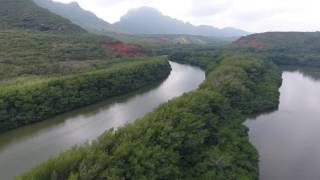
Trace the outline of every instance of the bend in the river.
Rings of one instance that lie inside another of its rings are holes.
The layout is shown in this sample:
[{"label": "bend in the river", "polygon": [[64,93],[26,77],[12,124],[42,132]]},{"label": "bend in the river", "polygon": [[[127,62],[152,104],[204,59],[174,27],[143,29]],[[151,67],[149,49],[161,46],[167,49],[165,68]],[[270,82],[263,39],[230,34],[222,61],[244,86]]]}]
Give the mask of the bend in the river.
[{"label": "bend in the river", "polygon": [[105,131],[111,128],[116,128],[125,124],[133,121],[151,111],[159,105],[167,101],[184,93],[197,89],[205,78],[205,72],[199,68],[187,65],[170,62],[172,68],[172,72],[166,80],[154,87],[149,88],[127,95],[110,99],[104,102],[77,110],[61,115],[49,120],[25,127],[20,128],[0,135],[0,169],[1,179],[7,180],[29,169],[35,165],[77,144],[80,144],[95,139]]}]

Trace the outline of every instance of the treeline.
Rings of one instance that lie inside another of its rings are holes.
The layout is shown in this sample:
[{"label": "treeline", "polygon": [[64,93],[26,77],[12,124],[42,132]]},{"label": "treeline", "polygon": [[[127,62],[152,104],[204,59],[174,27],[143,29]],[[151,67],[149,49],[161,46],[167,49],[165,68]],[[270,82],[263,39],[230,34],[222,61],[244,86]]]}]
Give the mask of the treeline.
[{"label": "treeline", "polygon": [[163,79],[168,75],[171,69],[169,64],[164,58],[147,58],[145,60],[122,63],[104,69],[68,76],[52,77],[33,80],[23,83],[16,83],[0,86],[0,132],[1,132],[21,126],[39,121],[44,120],[54,115],[68,111],[76,108],[103,100],[111,96],[114,96],[129,92],[136,89]]},{"label": "treeline", "polygon": [[263,55],[268,59],[274,63],[280,66],[301,66],[299,67],[305,66],[316,67],[320,67],[320,63],[319,58],[320,60],[320,54],[318,53],[312,52],[314,53],[292,53],[286,52],[278,53],[280,52],[275,52],[269,51],[271,52],[267,52],[259,53]]},{"label": "treeline", "polygon": [[182,51],[180,50],[170,53],[169,58],[171,60],[176,62],[189,64],[193,65],[198,66],[209,71],[213,68],[211,67],[215,67],[220,59],[219,58],[220,54],[221,54],[220,50],[204,50],[198,49],[200,50],[191,50],[185,51],[187,50]]},{"label": "treeline", "polygon": [[178,52],[172,53],[169,57],[169,59],[182,63],[186,63],[199,66],[207,70],[207,81],[201,85],[201,89],[210,89],[220,93],[229,99],[231,106],[238,109],[245,114],[250,114],[276,108],[279,103],[279,94],[278,89],[281,84],[281,71],[276,66],[260,55],[249,53],[235,53],[215,51],[210,52],[206,51],[198,51],[192,52]]},{"label": "treeline", "polygon": [[255,53],[260,54],[264,56],[269,60],[278,65],[285,65],[308,66],[315,66],[319,67],[320,65],[319,57],[320,57],[319,50],[320,52],[320,32],[269,32],[263,33],[255,34],[243,37],[236,41],[231,44],[230,47],[232,51],[247,52]]},{"label": "treeline", "polygon": [[228,98],[232,107],[238,109],[245,114],[251,114],[263,111],[277,108],[279,103],[279,92],[278,90],[282,81],[280,69],[260,56],[252,54],[225,53],[220,59],[222,59],[214,70],[208,73],[207,78],[208,79],[202,86],[202,88],[215,90]]},{"label": "treeline", "polygon": [[257,179],[257,158],[255,149],[247,142],[246,129],[241,124],[243,117],[232,109],[224,97],[216,93],[205,90],[196,92],[187,94],[181,97],[161,106],[155,111],[140,119],[135,122],[115,131],[108,131],[92,144],[74,148],[64,153],[59,156],[44,163],[18,179],[93,179],[222,179]]},{"label": "treeline", "polygon": [[[217,65],[208,71],[209,76],[198,91],[189,93],[162,105],[153,112],[140,119],[117,130],[111,130],[106,132],[95,142],[73,148],[55,158],[48,160],[17,179],[67,179],[72,180],[81,179],[215,179],[219,180],[232,179],[258,179],[258,154],[253,146],[249,142],[246,127],[242,124],[246,118],[239,110],[246,113],[261,110],[265,107],[269,108],[271,104],[276,106],[278,101],[273,96],[279,96],[278,88],[280,81],[280,74],[277,68],[267,63],[256,56],[250,55],[237,55],[227,54],[211,60]],[[273,94],[269,101],[264,101],[269,94]],[[240,103],[236,103],[236,98],[241,98]],[[255,98],[257,102],[245,98]],[[259,109],[252,105],[258,103]],[[266,83],[272,83],[267,86],[263,86]],[[266,91],[259,91],[264,87]]]}]

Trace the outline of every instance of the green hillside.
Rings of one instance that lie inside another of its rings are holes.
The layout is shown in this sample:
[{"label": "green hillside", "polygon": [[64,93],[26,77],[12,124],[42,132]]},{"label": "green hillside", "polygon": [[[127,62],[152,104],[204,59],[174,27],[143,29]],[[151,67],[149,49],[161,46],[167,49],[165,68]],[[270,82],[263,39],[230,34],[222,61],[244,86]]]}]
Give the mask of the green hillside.
[{"label": "green hillside", "polygon": [[264,33],[251,35],[241,38],[232,44],[234,46],[240,48],[254,49],[260,51],[267,51],[290,52],[303,52],[307,53],[314,52],[319,52],[320,48],[320,32],[270,32]]},{"label": "green hillside", "polygon": [[305,65],[320,66],[320,32],[270,32],[264,33],[251,35],[244,37],[232,43],[231,47],[233,50],[248,51],[253,52],[260,53],[264,55],[271,60],[277,64],[284,65]]},{"label": "green hillside", "polygon": [[[0,133],[12,129],[35,122],[44,120],[52,116],[83,106],[103,100],[109,97],[126,93],[163,79],[168,75],[171,69],[167,60],[163,58],[138,57],[134,58],[126,56],[135,55],[133,50],[138,49],[137,45],[118,42],[110,37],[91,34],[69,21],[38,6],[31,0],[0,0]],[[141,48],[141,55],[144,55],[144,49]]]},{"label": "green hillside", "polygon": [[112,57],[112,53],[104,48],[102,43],[109,42],[111,38],[92,35],[86,33],[73,35],[63,35],[47,33],[37,32],[11,31],[0,31],[0,81],[12,77],[20,76],[25,74],[34,75],[57,74],[63,74],[76,72],[90,69],[89,60],[94,60],[108,58]]},{"label": "green hillside", "polygon": [[73,24],[69,21],[57,15],[51,13],[47,10],[38,6],[31,0],[0,0],[0,30],[16,29],[25,30],[31,30],[47,32],[53,32],[57,33],[62,32],[85,32],[83,29]]},{"label": "green hillside", "polygon": [[118,55],[104,46],[115,40],[106,36],[101,36],[88,33],[76,25],[72,24],[70,21],[52,13],[49,11],[38,6],[31,0],[0,0],[0,83],[10,81],[22,76],[48,76],[65,75],[86,72],[94,69],[97,64],[107,64],[114,57]]}]

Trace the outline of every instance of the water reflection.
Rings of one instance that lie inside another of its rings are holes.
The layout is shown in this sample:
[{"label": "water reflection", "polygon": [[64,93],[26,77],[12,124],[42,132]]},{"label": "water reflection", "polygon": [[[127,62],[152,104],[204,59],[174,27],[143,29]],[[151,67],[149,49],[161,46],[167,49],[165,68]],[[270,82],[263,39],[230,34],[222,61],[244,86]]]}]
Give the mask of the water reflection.
[{"label": "water reflection", "polygon": [[294,72],[298,71],[299,72],[304,76],[312,79],[316,81],[319,81],[320,79],[320,69],[316,67],[305,67],[289,66],[283,66],[280,68],[284,71],[289,72]]},{"label": "water reflection", "polygon": [[320,179],[320,158],[319,154],[320,150],[320,144],[318,138],[320,134],[320,69],[314,69],[304,68],[299,70],[295,69],[287,70],[283,72],[283,83],[280,89],[280,104],[278,110],[269,114],[265,114],[249,120],[245,123],[250,129],[249,133],[251,142],[257,147],[260,155],[260,180],[299,180],[303,179],[312,180],[316,180]]},{"label": "water reflection", "polygon": [[205,78],[205,74],[201,69],[194,67],[170,62],[172,67],[172,71],[168,78],[159,85],[125,96],[114,98],[108,101],[104,102],[62,115],[47,121],[19,129],[0,135],[0,171],[1,179],[9,179],[13,176],[24,171],[38,163],[47,159],[53,155],[68,148],[73,145],[86,142],[86,141],[95,139],[107,129],[119,127],[136,119],[151,111],[160,104],[168,100],[181,95],[186,92],[196,89]]}]

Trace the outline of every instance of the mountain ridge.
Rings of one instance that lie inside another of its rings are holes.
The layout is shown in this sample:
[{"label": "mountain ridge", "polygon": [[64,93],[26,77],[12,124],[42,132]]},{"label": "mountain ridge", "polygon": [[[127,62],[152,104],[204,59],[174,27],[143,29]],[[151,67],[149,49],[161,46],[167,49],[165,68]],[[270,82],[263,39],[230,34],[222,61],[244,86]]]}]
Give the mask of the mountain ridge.
[{"label": "mountain ridge", "polygon": [[75,32],[85,32],[85,30],[74,24],[70,21],[58,15],[52,13],[46,9],[38,6],[31,0],[0,0],[1,5],[0,8],[0,30],[13,30],[11,29],[20,30],[26,30],[48,32],[61,33],[70,32],[74,33]]},{"label": "mountain ridge", "polygon": [[[32,0],[40,6],[48,9],[52,12],[66,18],[90,32],[109,35],[115,33],[137,35],[158,35],[162,34],[167,35],[171,34],[174,35],[193,35],[200,36],[219,37],[223,38],[228,37],[238,37],[250,34],[249,32],[229,27],[220,29],[209,25],[204,25],[196,26],[188,22],[184,22],[182,21],[163,14],[159,11],[157,9],[146,6],[134,9],[130,9],[126,15],[122,16],[120,21],[112,24],[98,17],[93,13],[82,8],[75,2],[69,4],[56,2],[49,0]],[[131,14],[138,14],[136,18],[132,18]]]},{"label": "mountain ridge", "polygon": [[32,0],[39,6],[47,9],[53,13],[57,14],[67,19],[68,19],[75,24],[76,24],[90,32],[97,33],[105,31],[111,31],[113,27],[112,28],[112,24],[109,23],[98,17],[93,13],[90,11],[85,10],[76,2],[65,3],[55,2],[51,0]]},{"label": "mountain ridge", "polygon": [[180,20],[171,17],[163,14],[155,8],[145,6],[138,8],[129,10],[126,15],[122,16],[120,20],[113,24],[117,27],[125,32],[128,32],[132,34],[185,34],[192,35],[211,36],[224,37],[243,36],[251,33],[245,31],[234,28],[229,27],[220,29],[213,26],[206,25],[202,25],[196,26],[188,22],[184,22]]}]

